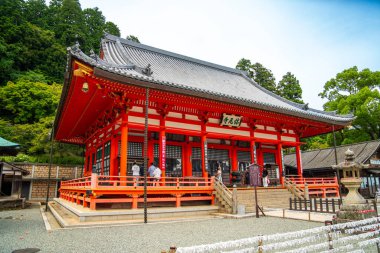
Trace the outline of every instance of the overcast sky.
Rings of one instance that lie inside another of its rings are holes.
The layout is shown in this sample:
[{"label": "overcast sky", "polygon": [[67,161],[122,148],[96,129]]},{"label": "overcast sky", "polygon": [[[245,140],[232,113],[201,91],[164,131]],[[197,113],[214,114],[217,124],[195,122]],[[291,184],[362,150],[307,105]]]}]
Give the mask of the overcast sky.
[{"label": "overcast sky", "polygon": [[123,39],[130,34],[137,36],[141,43],[214,63],[234,68],[239,60],[243,57],[262,64],[273,72],[278,82],[286,72],[291,71],[300,82],[303,90],[303,100],[313,108],[321,109],[324,102],[318,95],[323,89],[325,82],[334,77],[339,72],[355,65],[360,69],[368,68],[374,71],[380,71],[380,0],[372,1],[304,0],[260,0],[161,0],[157,1],[139,0],[80,0],[82,9],[87,8],[99,7],[106,19],[115,23],[120,28]]}]

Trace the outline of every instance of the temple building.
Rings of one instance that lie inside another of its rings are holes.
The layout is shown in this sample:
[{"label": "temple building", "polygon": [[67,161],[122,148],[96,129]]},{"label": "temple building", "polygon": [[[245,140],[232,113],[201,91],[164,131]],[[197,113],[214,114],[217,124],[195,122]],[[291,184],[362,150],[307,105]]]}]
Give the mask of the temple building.
[{"label": "temple building", "polygon": [[[296,147],[298,173],[302,171],[299,154],[301,137],[308,137],[337,130],[349,124],[353,120],[352,116],[342,116],[309,108],[305,105],[290,102],[266,90],[257,84],[242,71],[184,56],[120,38],[107,34],[102,41],[100,56],[93,55],[87,56],[76,46],[69,49],[69,58],[62,96],[55,124],[55,137],[57,141],[86,145],[86,166],[85,175],[90,175],[94,166],[97,174],[108,175],[129,175],[131,166],[134,161],[141,162],[143,155],[143,144],[145,101],[149,101],[148,118],[148,156],[150,161],[156,161],[165,176],[202,176],[213,175],[218,165],[222,167],[224,179],[228,180],[231,172],[243,169],[247,164],[255,162],[261,165],[268,163],[278,165],[277,175],[279,179],[283,169],[282,148]],[[150,88],[149,98],[146,98],[146,88]]]},{"label": "temple building", "polygon": [[[132,176],[131,166],[135,162],[143,167],[144,148],[150,163],[154,162],[162,171],[163,178],[174,177],[199,177],[208,178],[214,175],[218,167],[222,168],[223,182],[228,185],[230,181],[231,172],[244,170],[248,164],[256,163],[262,166],[268,163],[271,184],[282,185],[284,173],[283,148],[295,147],[297,174],[302,175],[300,151],[300,138],[313,136],[338,130],[350,124],[353,119],[352,115],[344,116],[309,108],[307,104],[298,104],[277,96],[257,84],[243,71],[188,57],[106,34],[101,42],[100,56],[83,54],[78,45],[68,49],[68,63],[62,95],[55,123],[55,140],[62,142],[85,145],[85,176],[89,176],[93,173],[106,176]],[[148,141],[144,147],[144,133],[146,125]]]}]

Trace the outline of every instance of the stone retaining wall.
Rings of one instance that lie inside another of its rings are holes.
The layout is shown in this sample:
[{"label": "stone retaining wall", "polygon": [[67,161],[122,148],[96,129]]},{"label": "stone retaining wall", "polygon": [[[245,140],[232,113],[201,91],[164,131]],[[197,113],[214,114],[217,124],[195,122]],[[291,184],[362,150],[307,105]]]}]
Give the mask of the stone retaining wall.
[{"label": "stone retaining wall", "polygon": [[[81,177],[82,175],[82,165],[74,166],[52,165],[51,170],[51,175],[50,173],[51,178],[65,179],[66,180]],[[29,178],[31,179],[44,178],[48,178],[48,174],[50,165],[48,164],[42,164],[22,163],[13,163],[14,165],[18,167],[26,170],[30,172],[30,174],[24,177],[25,179]]]},{"label": "stone retaining wall", "polygon": [[[23,176],[22,184],[23,190],[22,197],[26,198],[27,200],[42,201],[46,200],[48,180],[47,179],[49,176],[49,164],[28,163],[12,163],[18,167],[27,170],[30,174],[26,176]],[[52,165],[51,168],[50,176],[49,199],[53,199],[53,198],[58,196],[59,182],[63,180],[68,180],[81,177],[82,175],[82,165],[74,166]]]}]

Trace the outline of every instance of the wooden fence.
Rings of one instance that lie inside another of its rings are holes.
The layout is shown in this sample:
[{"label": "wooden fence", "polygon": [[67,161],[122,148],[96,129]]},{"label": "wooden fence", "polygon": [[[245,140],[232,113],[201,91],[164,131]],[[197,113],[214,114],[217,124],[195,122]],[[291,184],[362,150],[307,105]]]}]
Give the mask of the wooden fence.
[{"label": "wooden fence", "polygon": [[307,211],[316,212],[331,213],[335,213],[340,208],[341,204],[342,204],[340,199],[316,198],[307,199],[295,198],[290,198],[289,201],[289,209],[292,210]]}]

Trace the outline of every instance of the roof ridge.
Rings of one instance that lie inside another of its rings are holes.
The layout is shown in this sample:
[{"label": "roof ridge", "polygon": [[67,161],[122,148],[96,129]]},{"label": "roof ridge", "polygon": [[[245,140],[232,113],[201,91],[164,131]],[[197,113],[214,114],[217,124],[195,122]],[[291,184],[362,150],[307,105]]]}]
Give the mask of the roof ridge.
[{"label": "roof ridge", "polygon": [[312,159],[311,158],[307,164],[311,163],[313,161],[315,161],[313,160],[317,158],[316,157],[323,151],[321,150],[317,150],[320,152],[316,152],[316,153]]},{"label": "roof ridge", "polygon": [[254,81],[254,80],[243,73],[241,75],[253,84],[258,88],[267,94],[286,103],[290,105],[306,111],[311,111],[327,115],[330,115],[343,118],[351,118],[353,115],[350,114],[342,115],[326,111],[319,110],[311,108],[308,107],[308,103],[304,104],[299,103],[291,101],[287,99],[282,97],[275,93],[263,87]]},{"label": "roof ridge", "polygon": [[[360,142],[356,143],[348,144],[341,145],[336,147],[337,148],[342,148],[347,146],[351,146],[363,144],[368,144],[374,142],[372,143],[378,142],[378,146],[380,146],[380,139],[376,139],[378,140],[373,140]],[[304,151],[302,151],[303,154],[306,153],[319,151],[331,149],[334,149],[334,147],[326,147],[328,148],[316,149]],[[293,154],[287,154],[283,156],[286,156],[295,155],[295,153],[291,153]]]},{"label": "roof ridge", "polygon": [[342,115],[331,112],[328,112],[307,107],[308,103],[306,104],[297,103],[284,98],[267,89],[256,83],[253,79],[248,76],[246,71],[228,67],[198,59],[157,48],[140,43],[134,42],[134,41],[122,38],[106,33],[105,34],[105,38],[117,42],[141,49],[149,51],[167,56],[172,57],[202,65],[214,68],[220,70],[240,75],[247,79],[257,87],[267,94],[280,100],[290,105],[306,111],[308,110],[323,114],[328,115],[338,116],[344,118],[349,118],[353,116],[350,114]]},{"label": "roof ridge", "polygon": [[122,44],[124,44],[144,50],[149,51],[171,57],[187,61],[206,66],[216,69],[221,70],[226,72],[230,72],[236,74],[243,74],[244,76],[244,71],[229,67],[202,60],[176,53],[161,49],[132,41],[127,39],[121,38],[111,34],[105,33],[104,38],[110,40],[115,41],[115,43],[118,39]]}]

